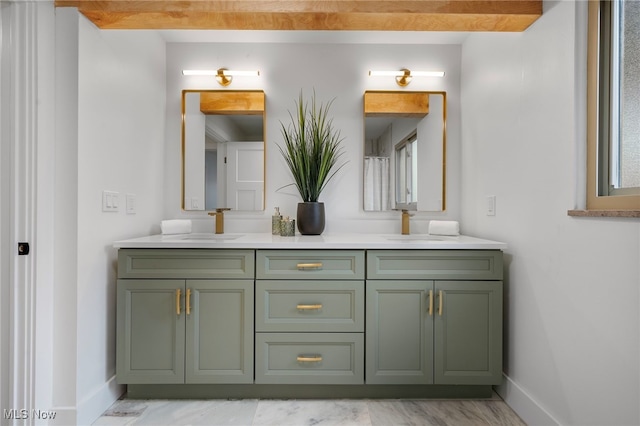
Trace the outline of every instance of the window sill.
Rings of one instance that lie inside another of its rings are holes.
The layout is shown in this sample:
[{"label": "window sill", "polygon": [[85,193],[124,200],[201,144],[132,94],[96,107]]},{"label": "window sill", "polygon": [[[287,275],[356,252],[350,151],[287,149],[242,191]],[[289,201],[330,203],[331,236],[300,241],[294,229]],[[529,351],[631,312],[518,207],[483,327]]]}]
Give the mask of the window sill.
[{"label": "window sill", "polygon": [[607,217],[630,218],[640,218],[640,210],[570,210],[566,213],[570,216],[575,217]]}]

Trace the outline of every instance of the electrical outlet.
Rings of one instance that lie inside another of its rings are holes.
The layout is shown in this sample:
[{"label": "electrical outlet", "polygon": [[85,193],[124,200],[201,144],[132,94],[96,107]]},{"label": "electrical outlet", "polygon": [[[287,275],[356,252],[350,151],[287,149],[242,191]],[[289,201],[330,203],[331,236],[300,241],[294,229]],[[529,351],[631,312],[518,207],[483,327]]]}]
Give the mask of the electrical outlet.
[{"label": "electrical outlet", "polygon": [[192,197],[191,200],[191,209],[192,209],[196,210],[200,208],[199,205],[200,205],[198,197]]},{"label": "electrical outlet", "polygon": [[496,214],[496,197],[495,195],[493,196],[488,196],[486,199],[486,215],[489,216],[495,216]]},{"label": "electrical outlet", "polygon": [[126,194],[126,213],[129,214],[135,214],[136,212],[136,195],[134,194]]}]

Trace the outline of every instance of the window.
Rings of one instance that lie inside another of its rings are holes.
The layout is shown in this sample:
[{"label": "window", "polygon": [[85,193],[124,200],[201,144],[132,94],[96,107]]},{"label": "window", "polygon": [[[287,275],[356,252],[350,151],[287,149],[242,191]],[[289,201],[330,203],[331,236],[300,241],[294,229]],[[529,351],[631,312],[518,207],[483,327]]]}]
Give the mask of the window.
[{"label": "window", "polygon": [[414,132],[412,135],[398,143],[395,148],[396,168],[396,203],[399,208],[406,208],[411,210],[415,210],[417,206],[418,183],[417,174],[417,162],[418,158],[417,151],[418,146],[417,139],[417,133]]},{"label": "window", "polygon": [[640,210],[640,2],[632,0],[602,1],[591,1],[589,6],[588,85],[587,97],[588,129],[588,180],[587,209],[592,210]]}]

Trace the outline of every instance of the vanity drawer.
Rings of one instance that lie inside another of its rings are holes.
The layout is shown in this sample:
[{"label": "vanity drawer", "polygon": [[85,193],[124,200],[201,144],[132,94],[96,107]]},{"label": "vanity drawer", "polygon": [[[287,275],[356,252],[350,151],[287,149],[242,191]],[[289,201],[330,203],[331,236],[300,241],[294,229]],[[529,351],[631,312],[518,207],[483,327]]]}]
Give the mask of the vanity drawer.
[{"label": "vanity drawer", "polygon": [[256,278],[261,279],[364,279],[364,251],[359,250],[258,250],[256,254]]},{"label": "vanity drawer", "polygon": [[367,279],[443,279],[466,280],[501,280],[503,276],[503,263],[502,252],[498,250],[369,250],[367,254]]},{"label": "vanity drawer", "polygon": [[201,249],[119,249],[118,254],[118,278],[173,278],[188,279],[192,278],[247,279],[253,279],[255,269],[254,254],[253,250],[223,250]]},{"label": "vanity drawer", "polygon": [[256,330],[266,332],[364,332],[364,281],[285,281],[257,280],[256,285]]},{"label": "vanity drawer", "polygon": [[255,383],[260,384],[364,384],[364,333],[256,333]]}]

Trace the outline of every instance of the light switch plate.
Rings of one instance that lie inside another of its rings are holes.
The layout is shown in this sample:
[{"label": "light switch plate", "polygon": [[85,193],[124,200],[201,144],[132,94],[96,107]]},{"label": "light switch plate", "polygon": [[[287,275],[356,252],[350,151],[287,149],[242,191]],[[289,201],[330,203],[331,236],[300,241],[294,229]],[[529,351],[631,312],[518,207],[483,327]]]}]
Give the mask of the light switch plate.
[{"label": "light switch plate", "polygon": [[487,196],[486,201],[486,215],[489,216],[495,216],[496,214],[496,197],[497,196],[493,195],[491,196]]},{"label": "light switch plate", "polygon": [[102,192],[102,212],[119,212],[119,193],[114,191],[106,191],[106,190]]}]

